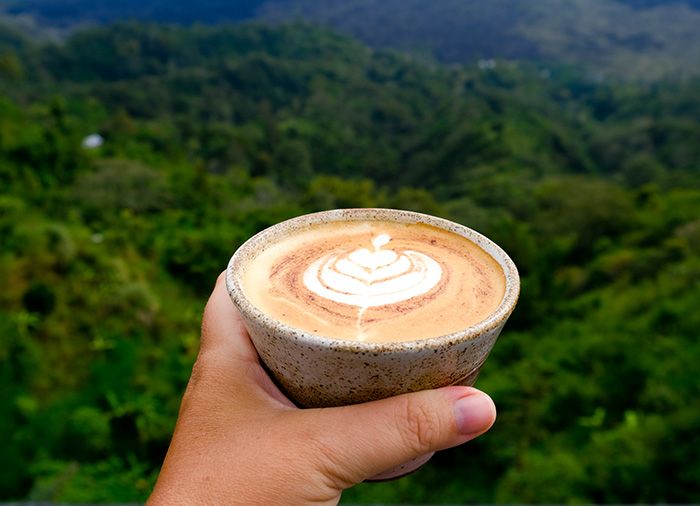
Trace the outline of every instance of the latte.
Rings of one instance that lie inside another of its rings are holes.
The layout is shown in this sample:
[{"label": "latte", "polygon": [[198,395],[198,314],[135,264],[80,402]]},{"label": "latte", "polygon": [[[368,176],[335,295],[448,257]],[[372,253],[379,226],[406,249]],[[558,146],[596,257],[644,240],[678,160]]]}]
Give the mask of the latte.
[{"label": "latte", "polygon": [[409,341],[446,335],[463,329],[482,321],[492,314],[503,300],[506,282],[502,267],[488,254],[466,237],[423,223],[401,223],[390,221],[340,221],[311,225],[268,244],[249,260],[242,273],[242,289],[252,304],[269,316],[290,326],[319,335],[340,339],[379,342]]}]

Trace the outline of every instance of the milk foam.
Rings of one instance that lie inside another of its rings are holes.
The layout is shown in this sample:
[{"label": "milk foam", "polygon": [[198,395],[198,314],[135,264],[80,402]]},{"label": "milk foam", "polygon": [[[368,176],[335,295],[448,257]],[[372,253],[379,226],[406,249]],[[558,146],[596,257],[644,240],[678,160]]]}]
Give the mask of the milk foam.
[{"label": "milk foam", "polygon": [[378,220],[323,223],[300,229],[266,245],[246,264],[242,276],[242,286],[251,303],[270,316],[290,326],[319,335],[348,340],[381,342],[402,341],[446,335],[481,321],[494,311],[504,296],[505,281],[502,269],[485,251],[465,237],[422,223],[400,223]]},{"label": "milk foam", "polygon": [[387,234],[381,234],[372,240],[373,250],[360,248],[348,253],[326,255],[313,263],[304,271],[303,282],[307,288],[321,297],[336,302],[364,308],[381,306],[401,302],[426,293],[436,286],[442,278],[442,270],[441,265],[426,254],[410,250],[398,251],[382,248],[390,243],[391,237]]}]

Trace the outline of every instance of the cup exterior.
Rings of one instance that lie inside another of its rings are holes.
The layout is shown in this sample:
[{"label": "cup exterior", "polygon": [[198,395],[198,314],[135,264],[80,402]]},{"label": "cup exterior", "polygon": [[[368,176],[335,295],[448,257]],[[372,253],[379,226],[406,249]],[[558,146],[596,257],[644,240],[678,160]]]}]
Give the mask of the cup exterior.
[{"label": "cup exterior", "polygon": [[259,354],[266,367],[281,388],[297,405],[305,407],[327,407],[358,403],[392,396],[404,393],[456,384],[472,385],[504,325],[498,326],[470,339],[432,342],[418,341],[416,346],[405,346],[400,348],[375,346],[371,349],[363,349],[341,341],[320,346],[307,340],[298,332],[271,328],[259,320],[244,316],[244,323]]},{"label": "cup exterior", "polygon": [[[304,407],[327,407],[358,403],[415,391],[457,384],[472,385],[516,303],[519,291],[519,279],[514,264],[498,246],[479,234],[465,227],[435,217],[404,211],[380,209],[331,210],[300,217],[274,226],[253,237],[234,254],[226,272],[227,286],[232,299],[241,312],[244,323],[265,367],[287,396],[298,405]],[[494,314],[484,322],[455,333],[434,338],[392,343],[374,343],[351,341],[316,335],[290,327],[263,314],[248,302],[240,287],[239,276],[247,258],[266,243],[303,224],[336,221],[344,219],[391,219],[427,223],[454,231],[471,239],[495,258],[504,269],[506,285],[504,300]]]}]

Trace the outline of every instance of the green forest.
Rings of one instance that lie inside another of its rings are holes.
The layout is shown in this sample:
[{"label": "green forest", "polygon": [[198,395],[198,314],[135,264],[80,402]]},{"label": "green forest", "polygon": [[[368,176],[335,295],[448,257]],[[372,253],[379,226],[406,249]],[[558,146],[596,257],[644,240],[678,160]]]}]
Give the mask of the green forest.
[{"label": "green forest", "polygon": [[125,19],[190,25],[194,23],[213,24],[241,21],[284,23],[301,20],[327,26],[356,38],[373,48],[390,48],[413,52],[421,58],[447,63],[472,63],[480,59],[510,59],[550,65],[555,62],[573,64],[594,76],[651,81],[669,77],[676,79],[700,75],[700,0],[433,0],[234,0],[18,0],[0,0],[0,21],[14,22],[36,38],[56,37],[87,24],[104,24]]},{"label": "green forest", "polygon": [[[201,312],[215,280],[235,249],[252,234],[279,221],[303,213],[339,207],[392,207],[426,212],[462,223],[496,240],[517,263],[522,279],[522,297],[476,384],[492,396],[500,412],[492,431],[462,448],[441,452],[422,470],[398,481],[361,485],[343,494],[347,503],[700,503],[700,339],[700,80],[640,83],[593,79],[573,67],[494,61],[487,66],[430,63],[391,50],[375,50],[344,36],[303,24],[174,27],[154,24],[120,23],[80,30],[61,42],[35,42],[6,27],[0,29],[0,430],[0,500],[115,503],[146,500],[165,453],[198,345]],[[84,141],[91,134],[100,134],[101,146]]]}]

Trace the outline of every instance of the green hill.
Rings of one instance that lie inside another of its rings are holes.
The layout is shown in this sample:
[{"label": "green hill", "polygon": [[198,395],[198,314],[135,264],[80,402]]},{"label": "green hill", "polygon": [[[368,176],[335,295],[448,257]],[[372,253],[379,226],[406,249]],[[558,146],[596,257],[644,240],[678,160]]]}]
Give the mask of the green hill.
[{"label": "green hill", "polygon": [[653,80],[662,77],[684,77],[700,73],[700,12],[695,2],[620,2],[612,0],[542,0],[534,2],[523,2],[512,0],[494,0],[487,2],[452,0],[425,2],[418,0],[365,0],[316,2],[311,0],[282,0],[265,3],[261,8],[263,19],[284,20],[297,17],[328,25],[350,34],[375,47],[389,47],[418,52],[445,62],[475,63],[479,59],[511,59],[535,62],[579,65],[595,76],[629,79]]},{"label": "green hill", "polygon": [[[0,143],[0,433],[0,500],[79,502],[143,501],[150,490],[170,437],[181,394],[197,351],[200,313],[215,278],[239,244],[260,229],[293,215],[329,208],[382,206],[414,209],[454,219],[492,237],[512,255],[523,277],[522,299],[477,383],[493,396],[499,408],[499,422],[489,434],[464,448],[440,453],[424,470],[398,482],[362,485],[345,494],[347,502],[410,503],[698,503],[700,411],[696,405],[700,287],[700,99],[700,81],[618,85],[589,78],[570,67],[498,61],[483,67],[433,64],[392,51],[373,50],[351,39],[306,25],[193,27],[127,23],[79,31],[62,43],[38,45],[13,33],[0,39]],[[105,142],[98,148],[83,147],[84,137],[97,132]]]},{"label": "green hill", "polygon": [[695,0],[541,0],[529,2],[514,0],[493,0],[486,2],[471,0],[443,0],[428,2],[417,0],[331,0],[320,2],[309,0],[253,0],[230,2],[215,0],[196,2],[189,0],[164,1],[160,0],[141,1],[125,0],[117,3],[106,0],[4,0],[5,10],[11,16],[30,16],[44,27],[63,28],[132,19],[183,24],[234,22],[254,19],[277,22],[285,22],[298,19],[328,26],[354,36],[372,47],[407,50],[446,63],[475,63],[481,59],[504,59],[532,62],[548,66],[565,64],[578,65],[596,78],[654,81],[661,78],[697,76],[700,71],[700,4]]}]

